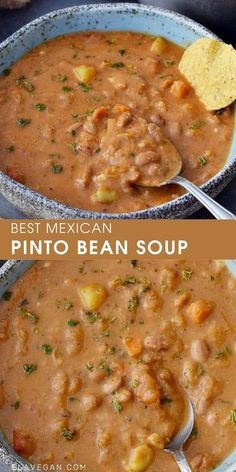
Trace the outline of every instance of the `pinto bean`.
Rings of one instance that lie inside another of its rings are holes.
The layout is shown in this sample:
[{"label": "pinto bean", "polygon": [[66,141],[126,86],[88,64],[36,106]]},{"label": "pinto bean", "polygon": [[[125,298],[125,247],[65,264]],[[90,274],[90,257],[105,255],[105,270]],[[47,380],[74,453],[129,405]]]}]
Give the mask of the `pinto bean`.
[{"label": "pinto bean", "polygon": [[24,457],[28,458],[29,457],[34,453],[36,449],[36,445],[35,441],[31,435],[25,431],[23,430],[13,430],[13,447],[15,451]]},{"label": "pinto bean", "polygon": [[116,399],[121,403],[125,403],[129,401],[132,397],[132,392],[126,388],[120,388],[116,394]]},{"label": "pinto bean", "polygon": [[148,131],[151,137],[152,136],[158,144],[159,143],[162,141],[163,137],[162,132],[160,127],[153,123],[149,123],[148,126]]},{"label": "pinto bean", "polygon": [[126,111],[119,116],[117,120],[117,125],[119,128],[123,128],[124,127],[130,123],[132,119],[132,114],[128,111]]},{"label": "pinto bean", "polygon": [[89,393],[82,395],[81,402],[83,407],[85,411],[91,411],[96,409],[101,403],[101,397],[98,395],[90,393]]},{"label": "pinto bean", "polygon": [[69,384],[68,393],[73,395],[80,391],[82,387],[82,380],[81,380],[80,376],[75,374],[69,377]]},{"label": "pinto bean", "polygon": [[151,289],[144,295],[143,300],[143,307],[145,310],[156,311],[160,311],[163,305],[163,301],[161,297],[159,296],[155,290]]},{"label": "pinto bean", "polygon": [[209,357],[210,353],[210,350],[208,345],[206,341],[202,340],[194,340],[191,346],[191,352],[192,358],[196,361],[200,363],[206,362]]},{"label": "pinto bean", "polygon": [[68,377],[66,373],[63,371],[61,370],[57,372],[52,379],[51,386],[52,390],[58,395],[62,395],[66,393],[68,388]]},{"label": "pinto bean", "polygon": [[170,290],[175,290],[179,282],[179,276],[178,272],[174,269],[170,268],[165,268],[161,270],[160,278],[161,284]]},{"label": "pinto bean", "polygon": [[153,113],[150,117],[150,121],[159,127],[163,127],[165,125],[165,121],[163,117],[159,114],[157,113]]},{"label": "pinto bean", "polygon": [[138,400],[144,403],[148,404],[157,403],[160,399],[160,391],[156,381],[154,379],[147,369],[147,366],[141,366],[135,369],[133,373],[132,378],[131,384],[134,391],[134,393]]},{"label": "pinto bean", "polygon": [[152,336],[146,336],[144,340],[144,346],[147,350],[148,349],[159,351],[168,349],[169,345],[166,340],[162,336],[158,337]]},{"label": "pinto bean", "polygon": [[122,379],[121,375],[117,374],[119,375],[114,375],[108,378],[104,383],[102,387],[103,391],[105,394],[109,394],[115,391],[120,387],[122,383]]},{"label": "pinto bean", "polygon": [[89,378],[93,381],[97,383],[99,383],[104,379],[106,375],[104,371],[105,370],[100,369],[96,369],[96,370],[89,372]]},{"label": "pinto bean", "polygon": [[205,414],[210,406],[213,402],[216,397],[220,394],[222,390],[222,386],[220,382],[214,377],[212,376],[206,375],[201,379],[197,393],[197,397],[196,408],[198,413],[201,414]]},{"label": "pinto bean", "polygon": [[72,328],[68,328],[65,333],[65,341],[66,345],[65,345],[68,355],[73,355],[77,354],[81,351],[83,343],[83,334],[82,329],[80,325],[78,325]]},{"label": "pinto bean", "polygon": [[177,309],[181,308],[186,305],[189,301],[191,297],[190,293],[186,292],[181,294],[175,299],[175,300],[174,304]]},{"label": "pinto bean", "polygon": [[160,160],[159,156],[156,152],[152,151],[143,151],[135,156],[135,164],[138,166],[143,166],[150,163],[151,162],[157,162]]}]

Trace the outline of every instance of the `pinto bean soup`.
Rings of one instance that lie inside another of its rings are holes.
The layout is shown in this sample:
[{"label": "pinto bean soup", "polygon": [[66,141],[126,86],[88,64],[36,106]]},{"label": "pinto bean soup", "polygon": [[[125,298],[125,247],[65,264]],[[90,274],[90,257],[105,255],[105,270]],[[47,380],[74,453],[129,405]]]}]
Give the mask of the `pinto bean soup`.
[{"label": "pinto bean soup", "polygon": [[143,173],[149,176],[159,172],[165,175],[170,156],[163,143],[167,137],[178,150],[183,160],[183,175],[198,185],[210,179],[223,167],[229,148],[233,129],[232,108],[213,113],[207,111],[178,69],[178,64],[185,49],[160,37],[155,38],[143,34],[124,32],[90,32],[61,36],[42,44],[24,56],[0,77],[0,169],[16,180],[52,199],[76,207],[100,212],[117,213],[135,211],[158,205],[177,197],[183,192],[176,186],[168,186],[159,189],[142,188],[137,185]]},{"label": "pinto bean soup", "polygon": [[232,451],[236,443],[236,384],[234,375],[236,367],[236,333],[235,314],[236,300],[235,281],[220,261],[196,262],[182,262],[90,261],[79,264],[72,262],[35,263],[2,298],[0,309],[0,425],[17,453],[34,463],[47,464],[61,464],[65,471],[68,464],[85,464],[87,472],[143,472],[147,471],[177,472],[178,468],[172,457],[163,450],[182,425],[185,418],[184,388],[196,407],[196,423],[186,447],[186,453],[194,472],[209,472]]}]

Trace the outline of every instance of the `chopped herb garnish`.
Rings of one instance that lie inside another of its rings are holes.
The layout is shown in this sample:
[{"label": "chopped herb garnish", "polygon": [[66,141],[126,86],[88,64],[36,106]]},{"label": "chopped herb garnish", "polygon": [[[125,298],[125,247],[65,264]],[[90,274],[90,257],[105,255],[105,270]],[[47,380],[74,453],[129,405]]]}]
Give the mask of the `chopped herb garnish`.
[{"label": "chopped herb garnish", "polygon": [[25,79],[17,79],[16,81],[16,85],[23,88],[29,92],[33,92],[35,87],[27,80]]},{"label": "chopped herb garnish", "polygon": [[86,367],[90,372],[93,372],[94,370],[94,365],[92,363],[88,363],[87,362]]},{"label": "chopped herb garnish", "polygon": [[74,402],[74,401],[78,401],[78,399],[79,398],[75,397],[72,396],[68,398],[68,400]]},{"label": "chopped herb garnish", "polygon": [[102,361],[99,365],[100,368],[105,372],[107,376],[110,376],[113,372],[113,371],[105,361]]},{"label": "chopped herb garnish", "polygon": [[207,163],[207,158],[206,160],[205,156],[201,155],[203,156],[199,156],[198,159],[198,161],[201,167],[204,167]]},{"label": "chopped herb garnish", "polygon": [[103,337],[110,337],[110,331],[108,330],[103,332]]},{"label": "chopped herb garnish", "polygon": [[59,164],[52,164],[51,167],[53,173],[56,174],[60,174],[63,170],[63,166]]},{"label": "chopped herb garnish", "polygon": [[80,322],[76,320],[72,319],[71,319],[67,321],[67,326],[72,327],[74,327],[78,325],[79,323],[80,325]]},{"label": "chopped herb garnish", "polygon": [[40,112],[45,111],[46,107],[47,108],[45,104],[41,103],[37,103],[35,106],[35,109]]},{"label": "chopped herb garnish", "polygon": [[89,322],[89,323],[93,324],[99,319],[101,319],[101,316],[99,312],[95,312],[89,311],[85,313],[86,316]]},{"label": "chopped herb garnish", "polygon": [[53,349],[51,345],[47,344],[43,344],[41,347],[45,354],[50,355],[53,351]]},{"label": "chopped herb garnish", "polygon": [[64,309],[67,311],[69,311],[73,306],[72,302],[68,300],[65,300],[64,305]]},{"label": "chopped herb garnish", "polygon": [[64,86],[63,88],[62,86],[62,90],[64,93],[68,93],[72,91],[72,88],[68,86]]},{"label": "chopped herb garnish", "polygon": [[64,82],[68,80],[68,77],[66,75],[60,74],[58,76],[58,81],[60,82]]},{"label": "chopped herb garnish", "polygon": [[136,278],[133,276],[126,276],[128,277],[120,278],[122,277],[118,277],[114,280],[114,284],[117,285],[124,286],[134,284],[136,283]]},{"label": "chopped herb garnish", "polygon": [[85,82],[80,82],[79,85],[82,91],[86,93],[87,92],[89,92],[92,88],[93,87],[89,84],[83,83]]},{"label": "chopped herb garnish", "polygon": [[134,312],[139,304],[139,300],[137,296],[135,296],[131,298],[128,303],[128,309],[130,312]]},{"label": "chopped herb garnish", "polygon": [[114,68],[118,68],[116,69],[122,68],[126,65],[122,62],[114,62],[116,63],[111,63],[111,67]]},{"label": "chopped herb garnish", "polygon": [[12,293],[11,291],[5,291],[2,296],[3,297],[1,297],[3,301],[9,301],[11,299]]},{"label": "chopped herb garnish", "polygon": [[140,381],[139,381],[136,379],[134,379],[131,383],[131,387],[135,389],[138,388],[139,384],[140,386]]},{"label": "chopped herb garnish", "polygon": [[11,403],[11,405],[10,406],[16,410],[18,410],[18,409],[20,405],[20,401],[18,400],[14,401],[16,402]]},{"label": "chopped herb garnish", "polygon": [[133,268],[135,268],[137,265],[138,261],[136,260],[130,260],[130,263]]},{"label": "chopped herb garnish", "polygon": [[10,153],[14,151],[15,147],[14,145],[9,145],[5,148],[8,153]]},{"label": "chopped herb garnish", "polygon": [[199,365],[198,372],[200,377],[201,376],[205,374],[205,370],[202,365]]},{"label": "chopped herb garnish", "polygon": [[31,122],[31,120],[26,118],[21,118],[16,121],[18,122],[16,122],[18,127],[21,128],[22,128],[30,124]]},{"label": "chopped herb garnish", "polygon": [[8,68],[4,70],[2,74],[2,75],[6,77],[10,75],[11,71],[11,70],[12,69]]},{"label": "chopped herb garnish", "polygon": [[68,430],[64,428],[62,432],[62,436],[67,440],[70,441],[74,439],[76,433],[74,432],[76,431]]},{"label": "chopped herb garnish", "polygon": [[162,404],[169,404],[173,402],[173,400],[171,398],[167,397],[161,397],[160,402]]},{"label": "chopped herb garnish", "polygon": [[79,274],[80,273],[84,273],[84,266],[80,266],[78,269]]},{"label": "chopped herb garnish", "polygon": [[184,281],[191,279],[192,275],[193,275],[193,271],[191,270],[185,269],[187,270],[182,270],[181,274],[182,278],[182,280],[186,280]]},{"label": "chopped herb garnish", "polygon": [[113,399],[112,401],[112,405],[116,413],[119,414],[122,412],[123,408],[122,404],[116,399]]},{"label": "chopped herb garnish", "polygon": [[34,323],[36,324],[39,320],[39,319],[38,315],[35,314],[26,309],[21,306],[18,310],[18,316],[19,316],[24,319],[28,319]]},{"label": "chopped herb garnish", "polygon": [[26,376],[28,376],[32,373],[38,369],[38,368],[37,364],[24,364],[23,366],[23,370]]},{"label": "chopped herb garnish", "polygon": [[69,144],[69,146],[70,148],[74,154],[77,154],[78,150],[77,152],[77,143],[73,143]]},{"label": "chopped herb garnish", "polygon": [[231,421],[233,424],[236,424],[236,409],[232,409],[230,413]]},{"label": "chopped herb garnish", "polygon": [[189,127],[189,129],[195,130],[200,129],[205,126],[205,122],[201,120],[197,120],[196,122],[192,123]]},{"label": "chopped herb garnish", "polygon": [[168,58],[164,60],[164,65],[167,67],[169,67],[175,64],[175,61],[172,59]]},{"label": "chopped herb garnish", "polygon": [[215,358],[215,359],[219,360],[226,359],[228,356],[232,354],[232,353],[229,347],[226,346],[226,347],[221,350],[220,351],[216,353]]},{"label": "chopped herb garnish", "polygon": [[124,56],[125,52],[126,54],[126,49],[122,48],[119,50],[119,54],[122,56]]}]

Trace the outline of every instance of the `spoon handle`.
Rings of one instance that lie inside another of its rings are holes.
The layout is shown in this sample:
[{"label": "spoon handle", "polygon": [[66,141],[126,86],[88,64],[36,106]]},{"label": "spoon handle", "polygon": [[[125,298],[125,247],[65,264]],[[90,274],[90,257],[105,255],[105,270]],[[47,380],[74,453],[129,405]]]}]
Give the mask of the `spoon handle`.
[{"label": "spoon handle", "polygon": [[236,219],[236,216],[231,213],[218,203],[215,201],[194,184],[188,180],[181,176],[177,176],[170,182],[173,183],[178,184],[182,186],[186,189],[193,195],[214,215],[216,219],[229,220]]},{"label": "spoon handle", "polygon": [[171,452],[175,459],[178,465],[181,472],[192,472],[192,471],[188,462],[186,458],[182,449],[174,451]]}]

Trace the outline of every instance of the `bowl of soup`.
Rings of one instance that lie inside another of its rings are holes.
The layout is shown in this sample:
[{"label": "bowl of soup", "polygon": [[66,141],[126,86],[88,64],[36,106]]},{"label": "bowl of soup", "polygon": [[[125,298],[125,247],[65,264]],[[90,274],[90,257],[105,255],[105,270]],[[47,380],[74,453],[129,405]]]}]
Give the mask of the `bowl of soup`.
[{"label": "bowl of soup", "polygon": [[0,192],[20,210],[33,217],[96,218],[175,218],[188,216],[200,206],[193,197],[183,192],[178,186],[169,185],[161,188],[145,188],[138,185],[140,174],[146,170],[152,176],[162,165],[158,160],[164,139],[168,138],[180,152],[183,162],[182,174],[213,197],[233,178],[235,167],[234,106],[214,112],[207,111],[178,69],[178,64],[186,47],[199,37],[215,37],[212,33],[190,19],[169,11],[140,5],[117,4],[75,7],[51,13],[30,23],[4,42],[0,48],[0,139]]},{"label": "bowl of soup", "polygon": [[167,472],[178,472],[173,457],[163,451],[185,421],[184,389],[195,406],[196,421],[191,435],[185,446],[185,452],[193,472],[209,471],[228,472],[235,470],[236,408],[235,397],[236,385],[233,379],[236,366],[235,307],[236,300],[235,281],[235,263],[231,262],[227,267],[223,261],[117,260],[84,260],[69,262],[7,262],[0,272],[0,351],[1,359],[0,382],[0,421],[1,427],[0,458],[15,471],[28,464],[51,470],[79,470],[153,472],[158,468]]}]

